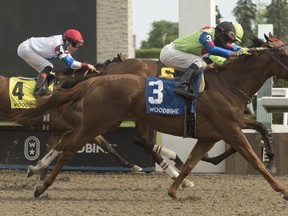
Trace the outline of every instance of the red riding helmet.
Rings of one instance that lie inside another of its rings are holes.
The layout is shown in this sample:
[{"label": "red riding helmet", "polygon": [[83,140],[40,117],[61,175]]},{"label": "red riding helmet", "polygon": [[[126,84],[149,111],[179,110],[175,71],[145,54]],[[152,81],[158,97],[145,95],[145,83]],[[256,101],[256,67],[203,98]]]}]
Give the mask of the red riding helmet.
[{"label": "red riding helmet", "polygon": [[[83,46],[84,41],[82,36],[80,32],[78,30],[72,29],[70,29],[66,31],[65,32],[63,35],[63,39],[64,41],[68,40],[68,42],[72,43],[72,45],[73,47],[78,46]],[[75,44],[75,46],[73,44],[74,42]]]}]

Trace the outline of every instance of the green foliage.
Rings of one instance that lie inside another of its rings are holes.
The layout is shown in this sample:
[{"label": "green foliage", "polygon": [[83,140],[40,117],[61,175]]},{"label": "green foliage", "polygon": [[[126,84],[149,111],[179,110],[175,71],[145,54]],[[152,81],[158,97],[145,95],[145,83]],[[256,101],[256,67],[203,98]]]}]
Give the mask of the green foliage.
[{"label": "green foliage", "polygon": [[287,41],[288,39],[288,30],[286,27],[288,22],[288,18],[287,14],[288,10],[288,4],[287,0],[272,0],[270,5],[267,6],[267,11],[265,15],[264,15],[266,19],[266,22],[269,23],[273,24],[273,34],[278,38],[284,40],[282,41]]},{"label": "green foliage", "polygon": [[138,58],[154,58],[158,59],[160,54],[161,49],[159,48],[153,48],[149,49],[137,49],[135,53],[135,57]]},{"label": "green foliage", "polygon": [[146,41],[141,41],[141,48],[147,49],[150,48],[161,48],[167,44],[168,44],[174,40],[178,37],[178,23],[162,20],[160,21],[154,21],[152,24],[152,29],[149,34],[148,40]]},{"label": "green foliage", "polygon": [[239,22],[242,26],[244,30],[244,36],[242,40],[242,46],[249,46],[251,42],[250,38],[251,36],[255,36],[255,31],[253,28],[255,25],[256,16],[257,12],[256,4],[253,3],[252,0],[239,0],[237,1],[237,5],[233,10],[233,14],[235,17],[237,22]]}]

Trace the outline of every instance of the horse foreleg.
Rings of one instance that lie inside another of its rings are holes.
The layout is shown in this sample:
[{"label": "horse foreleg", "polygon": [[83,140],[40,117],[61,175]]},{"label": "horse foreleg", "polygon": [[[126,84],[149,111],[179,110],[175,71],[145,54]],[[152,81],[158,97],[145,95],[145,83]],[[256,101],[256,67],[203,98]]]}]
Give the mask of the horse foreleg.
[{"label": "horse foreleg", "polygon": [[179,187],[184,178],[185,178],[189,175],[192,170],[205,154],[214,146],[215,142],[208,141],[198,140],[187,159],[179,175],[175,180],[168,190],[168,195],[174,199],[178,199],[177,195],[176,194]]},{"label": "horse foreleg", "polygon": [[97,145],[99,145],[102,149],[106,151],[111,155],[115,157],[118,162],[119,162],[121,166],[129,168],[131,168],[131,172],[139,172],[143,169],[142,168],[136,165],[130,163],[118,154],[112,146],[105,138],[101,136],[98,136],[93,139],[96,141]]},{"label": "horse foreleg", "polygon": [[276,180],[268,170],[265,166],[263,162],[261,161],[252,148],[247,139],[243,133],[240,128],[236,131],[233,131],[233,136],[224,141],[228,142],[234,149],[235,149],[263,176],[268,182],[274,190],[283,194],[284,195],[284,199],[288,200],[288,190],[281,185]]}]

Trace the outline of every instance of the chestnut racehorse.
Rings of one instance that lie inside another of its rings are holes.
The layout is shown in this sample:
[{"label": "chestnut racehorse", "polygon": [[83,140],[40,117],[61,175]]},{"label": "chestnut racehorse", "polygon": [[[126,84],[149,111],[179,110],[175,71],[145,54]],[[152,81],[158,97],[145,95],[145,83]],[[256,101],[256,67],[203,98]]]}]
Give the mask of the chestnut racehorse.
[{"label": "chestnut racehorse", "polygon": [[[256,154],[242,131],[244,116],[244,109],[248,101],[259,89],[267,79],[275,75],[280,78],[288,79],[288,47],[270,34],[265,43],[255,37],[254,44],[258,43],[267,48],[261,52],[256,52],[250,56],[243,56],[230,60],[225,67],[217,70],[213,69],[205,69],[205,78],[209,87],[197,98],[196,139],[198,140],[183,167],[180,174],[168,190],[168,194],[173,198],[177,198],[176,194],[177,190],[184,179],[201,159],[218,141],[223,140],[240,153],[268,182],[274,190],[283,194],[284,199],[288,200],[288,190],[280,184],[276,180]],[[48,112],[54,112],[63,107],[69,102],[76,103],[82,100],[82,121],[81,126],[65,133],[58,144],[49,153],[47,157],[51,157],[55,153],[62,151],[51,173],[45,178],[43,185],[35,187],[34,196],[39,197],[47,188],[51,186],[61,169],[85,143],[94,137],[116,128],[125,120],[135,121],[161,132],[182,137],[184,129],[184,117],[167,115],[147,114],[145,106],[145,88],[147,79],[134,75],[108,75],[89,79],[71,88],[58,91],[49,98],[40,100],[36,109],[14,114],[16,120],[33,119]],[[154,88],[163,86],[163,82],[160,78]],[[160,87],[156,92],[155,98],[163,93]]]},{"label": "chestnut racehorse", "polygon": [[[158,76],[165,77],[170,76],[175,77],[178,72],[173,71],[173,69],[169,68],[165,68],[165,70],[159,70],[159,61],[155,60],[147,59],[131,59],[125,60],[122,56],[118,54],[116,58],[114,58],[113,62],[109,64],[105,68],[105,74],[133,74],[138,75],[144,77]],[[136,135],[134,139],[134,142],[139,145],[144,147],[146,151],[150,152],[156,163],[162,167],[166,167],[168,164],[163,162],[163,158],[159,157],[160,156],[150,151],[155,151],[160,154],[167,157],[175,162],[175,166],[180,170],[183,165],[183,163],[176,153],[162,147],[160,148],[155,145],[156,138],[155,137],[156,133],[152,129],[136,123]],[[266,165],[269,170],[273,173],[276,173],[275,155],[267,130],[262,123],[244,117],[243,129],[255,129],[261,134],[267,154],[269,160]],[[209,157],[207,153],[201,160],[217,165],[218,164],[232,154],[237,151],[231,147],[223,153],[217,156],[213,157]],[[81,70],[72,71],[71,69],[66,69],[68,70],[61,73],[69,74],[73,73],[78,74],[83,74],[83,71]],[[118,63],[120,58],[122,62]],[[103,68],[103,65],[98,65],[102,68]],[[118,160],[121,160],[120,155]],[[169,75],[167,73],[168,70]]]},{"label": "chestnut racehorse", "polygon": [[[159,148],[155,145],[156,142],[154,130],[143,125],[136,123],[136,134],[134,142],[144,147],[145,149],[152,157],[157,164],[166,171],[169,176],[173,179],[179,174],[158,154],[154,153],[154,151],[163,155],[176,162],[175,165],[180,170],[184,163],[179,158],[176,153],[163,147]],[[119,54],[118,56],[111,61],[107,61],[103,64],[98,64],[97,68],[106,74],[121,74],[132,73],[141,76],[157,76],[157,62],[153,60],[147,60],[133,59],[123,60]],[[81,112],[81,107],[73,106],[69,112],[64,112],[63,114],[57,113],[56,117],[51,118],[51,130],[52,134],[49,142],[49,146],[52,147],[59,141],[63,130],[72,128],[70,127],[75,125],[75,118],[79,115],[78,112]],[[95,142],[105,150],[116,158],[119,163],[124,167],[129,167],[133,171],[139,171],[140,169],[138,166],[130,163],[118,154],[113,148],[101,135],[94,138]],[[246,118],[244,128],[253,128],[258,130],[262,135],[264,142],[267,147],[268,156],[272,155],[273,157],[269,157],[270,162],[268,167],[273,168],[270,164],[274,164],[274,154],[270,154],[269,148],[273,150],[269,141],[268,133],[267,132],[261,123],[247,119]],[[82,78],[85,71],[79,70],[66,69],[63,71],[56,71],[57,77],[61,83],[69,78],[71,79],[71,75],[77,80]],[[44,164],[40,160],[37,165],[28,167],[27,176],[28,177],[40,172],[41,174],[40,179],[44,179],[46,175],[48,164]],[[202,160],[213,163],[215,165],[219,163],[227,157],[235,152],[235,151],[232,147],[219,156],[210,158],[208,155],[204,156]],[[188,187],[193,184],[186,179],[183,183],[183,187]],[[64,128],[59,132],[58,127],[60,125]],[[59,119],[63,123],[59,124]],[[74,121],[70,122],[73,117]],[[57,127],[55,130],[55,123]],[[271,170],[275,170],[276,168]]]}]

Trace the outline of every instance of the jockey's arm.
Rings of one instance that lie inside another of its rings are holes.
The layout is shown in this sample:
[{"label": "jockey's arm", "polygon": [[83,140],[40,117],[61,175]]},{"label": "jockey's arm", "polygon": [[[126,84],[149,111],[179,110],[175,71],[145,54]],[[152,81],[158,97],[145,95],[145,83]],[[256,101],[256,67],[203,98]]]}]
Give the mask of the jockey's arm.
[{"label": "jockey's arm", "polygon": [[58,50],[61,50],[57,53],[57,57],[62,60],[65,64],[73,69],[78,69],[82,68],[97,72],[100,72],[92,65],[87,63],[76,61],[72,56],[68,50],[60,49]]},{"label": "jockey's arm", "polygon": [[232,54],[233,51],[231,50],[226,49],[216,46],[213,40],[211,35],[205,32],[201,34],[199,39],[200,43],[202,43],[204,47],[207,51],[210,54],[220,56],[227,58],[229,58]]}]

